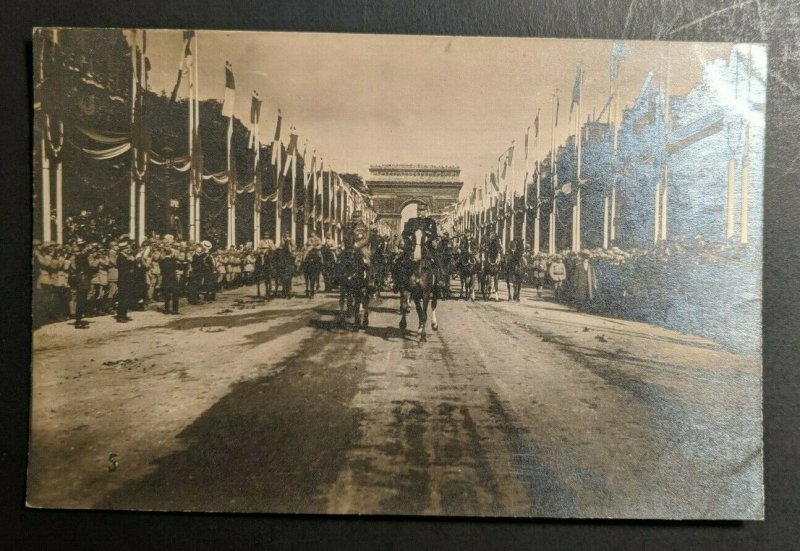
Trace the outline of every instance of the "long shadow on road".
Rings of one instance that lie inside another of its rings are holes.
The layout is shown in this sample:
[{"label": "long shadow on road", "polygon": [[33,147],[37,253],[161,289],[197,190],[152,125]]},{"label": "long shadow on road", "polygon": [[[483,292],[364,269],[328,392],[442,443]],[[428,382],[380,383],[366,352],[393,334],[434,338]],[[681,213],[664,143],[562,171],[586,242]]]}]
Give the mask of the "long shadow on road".
[{"label": "long shadow on road", "polygon": [[283,361],[276,374],[235,384],[229,393],[201,415],[176,437],[185,448],[154,461],[155,471],[141,479],[130,481],[98,503],[100,508],[164,510],[256,512],[326,512],[325,488],[334,482],[345,460],[346,453],[358,436],[359,411],[348,407],[365,372],[365,360],[361,350],[363,339],[344,338],[334,333],[317,333],[302,342],[299,352]]}]

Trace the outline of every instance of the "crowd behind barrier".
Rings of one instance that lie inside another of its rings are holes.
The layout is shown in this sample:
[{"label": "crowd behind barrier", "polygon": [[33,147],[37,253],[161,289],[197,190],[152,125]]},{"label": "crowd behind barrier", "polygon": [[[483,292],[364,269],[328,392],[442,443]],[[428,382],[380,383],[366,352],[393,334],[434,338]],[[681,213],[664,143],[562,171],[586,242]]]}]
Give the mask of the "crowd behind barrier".
[{"label": "crowd behind barrier", "polygon": [[[662,244],[657,247],[625,250],[615,247],[554,254],[525,252],[525,283],[534,287],[540,297],[543,287],[552,288],[556,300],[586,312],[645,322],[720,341],[735,351],[758,354],[761,342],[745,336],[760,335],[760,261],[753,247],[709,243],[698,237]],[[293,273],[297,273],[307,250],[324,247],[331,258],[338,258],[339,248],[330,240],[323,244],[318,238],[310,238],[306,250],[296,251],[287,236],[278,246],[270,239],[261,241],[254,249],[250,244],[228,249],[215,249],[209,241],[199,243],[175,240],[171,235],[153,236],[136,246],[127,236],[101,243],[76,238],[66,244],[34,242],[33,328],[52,322],[74,318],[77,329],[86,327],[85,317],[114,314],[118,322],[129,321],[128,311],[145,309],[154,302],[164,302],[163,313],[178,313],[182,299],[191,304],[215,300],[217,291],[256,283],[271,252],[284,248],[294,259]]]},{"label": "crowd behind barrier", "polygon": [[528,253],[527,266],[527,283],[539,287],[546,285],[553,288],[557,300],[583,311],[649,323],[718,341],[739,352],[756,354],[760,352],[761,341],[752,337],[761,333],[761,258],[753,247],[706,242],[699,237],[661,244],[655,248],[623,250],[617,248],[585,250],[560,254]]},{"label": "crowd behind barrier", "polygon": [[[76,328],[87,328],[86,317],[113,314],[119,322],[131,321],[128,313],[132,310],[144,310],[154,303],[163,302],[162,313],[178,314],[181,303],[198,304],[204,301],[215,301],[217,291],[256,284],[256,277],[262,277],[268,255],[282,247],[291,254],[294,266],[291,272],[296,273],[305,251],[295,251],[288,239],[278,246],[271,239],[263,240],[254,248],[249,244],[227,249],[215,249],[210,241],[196,242],[175,240],[171,235],[149,237],[138,246],[125,235],[104,243],[90,242],[77,238],[66,244],[33,241],[33,283],[32,315],[34,328],[52,322],[74,319]],[[312,239],[308,247],[327,247],[336,255],[335,245],[330,240],[323,245]]]}]

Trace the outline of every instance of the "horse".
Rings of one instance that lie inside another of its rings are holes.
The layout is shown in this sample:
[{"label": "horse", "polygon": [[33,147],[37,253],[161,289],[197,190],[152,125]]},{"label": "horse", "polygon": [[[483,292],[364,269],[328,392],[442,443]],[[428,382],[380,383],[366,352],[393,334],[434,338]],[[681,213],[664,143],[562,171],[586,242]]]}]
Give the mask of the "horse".
[{"label": "horse", "polygon": [[380,299],[380,293],[385,287],[389,269],[389,262],[387,241],[383,238],[378,238],[375,243],[372,253],[372,262],[374,281],[374,291]]},{"label": "horse", "polygon": [[494,239],[489,239],[481,251],[481,292],[484,300],[488,300],[488,296],[492,295],[494,301],[498,300],[497,296],[499,275],[501,270],[502,256],[500,240],[496,238]]},{"label": "horse", "polygon": [[479,265],[478,259],[470,249],[469,244],[461,250],[457,263],[458,274],[460,282],[460,287],[459,298],[463,298],[466,300],[475,300],[475,277],[478,273]]},{"label": "horse", "polygon": [[453,264],[452,251],[448,242],[443,240],[436,249],[435,253],[437,257],[437,275],[436,279],[437,287],[438,299],[446,300],[451,298],[450,282],[453,269]]},{"label": "horse", "polygon": [[368,270],[361,251],[351,246],[347,246],[341,253],[336,266],[336,276],[340,292],[339,303],[339,323],[344,325],[347,317],[352,316],[354,320],[352,329],[357,332],[360,327],[368,328],[369,320],[368,307],[369,303]]},{"label": "horse", "polygon": [[271,251],[265,250],[259,250],[256,255],[255,264],[255,278],[257,297],[261,299],[261,281],[264,280],[265,294],[265,300],[271,300],[271,282],[273,278],[272,273]]},{"label": "horse", "polygon": [[284,298],[291,298],[292,282],[296,267],[294,253],[288,246],[285,245],[275,250],[273,255],[274,261],[274,269],[272,272],[275,284],[275,293]]},{"label": "horse", "polygon": [[527,262],[520,242],[514,240],[511,244],[511,250],[506,256],[503,263],[505,279],[507,284],[508,298],[509,302],[513,300],[518,302],[520,299],[520,292]]},{"label": "horse", "polygon": [[419,323],[417,334],[421,343],[427,341],[426,331],[428,306],[431,305],[431,329],[435,332],[438,328],[438,323],[436,318],[437,296],[434,287],[434,267],[430,258],[422,253],[425,247],[423,230],[419,229],[414,233],[415,245],[415,251],[414,258],[402,255],[397,259],[401,264],[398,272],[404,276],[399,286],[400,298],[401,319],[399,325],[400,329],[405,331],[407,324],[406,315],[410,311],[409,302],[409,297],[414,301],[418,317]]},{"label": "horse", "polygon": [[318,247],[309,249],[302,262],[302,271],[304,275],[305,285],[305,296],[309,298],[314,297],[319,288],[319,282],[320,276],[323,266],[323,256],[322,252]]},{"label": "horse", "polygon": [[322,249],[322,276],[325,288],[325,293],[330,292],[335,289],[337,285],[335,276],[337,264],[337,259],[334,250],[325,244]]}]

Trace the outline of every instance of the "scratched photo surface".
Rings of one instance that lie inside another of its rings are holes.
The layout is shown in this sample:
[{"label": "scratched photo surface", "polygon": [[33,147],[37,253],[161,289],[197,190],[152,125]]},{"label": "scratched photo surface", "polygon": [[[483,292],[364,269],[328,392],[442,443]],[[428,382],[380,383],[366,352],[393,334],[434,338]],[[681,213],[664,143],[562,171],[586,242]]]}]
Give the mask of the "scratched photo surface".
[{"label": "scratched photo surface", "polygon": [[33,31],[33,321],[32,399],[27,504],[34,508],[583,518],[762,519],[764,502],[761,391],[762,195],[767,52],[764,44],[161,30],[39,28]]}]

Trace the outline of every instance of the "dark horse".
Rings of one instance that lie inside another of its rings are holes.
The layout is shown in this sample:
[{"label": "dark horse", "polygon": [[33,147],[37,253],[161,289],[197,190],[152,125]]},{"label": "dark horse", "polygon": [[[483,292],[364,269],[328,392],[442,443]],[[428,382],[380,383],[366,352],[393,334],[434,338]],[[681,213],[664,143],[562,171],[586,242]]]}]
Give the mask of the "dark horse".
[{"label": "dark horse", "polygon": [[368,328],[369,320],[369,289],[368,285],[369,275],[362,252],[354,247],[349,243],[340,255],[336,268],[336,278],[340,289],[339,310],[339,323],[344,324],[347,317],[352,316],[354,320],[352,329],[357,332],[360,327]]},{"label": "dark horse", "polygon": [[478,259],[472,251],[471,244],[468,242],[463,245],[457,261],[457,267],[460,283],[460,289],[459,298],[463,298],[466,300],[475,300],[475,277],[478,273],[479,269],[479,263]]},{"label": "dark horse", "polygon": [[[438,323],[436,318],[437,296],[434,287],[434,268],[430,259],[427,255],[421,254],[418,260],[402,254],[397,261],[402,263],[397,272],[402,274],[402,282],[399,286],[400,294],[401,320],[399,326],[404,332],[407,326],[406,316],[410,309],[409,304],[409,297],[414,301],[419,321],[418,334],[420,342],[425,342],[427,338],[426,334],[427,314],[429,303],[431,307],[431,329],[435,332],[438,328]],[[414,237],[416,247],[421,251],[425,251],[424,234],[423,230],[417,230]]]},{"label": "dark horse", "polygon": [[481,272],[480,276],[481,292],[484,300],[488,300],[489,295],[493,296],[494,300],[497,301],[498,281],[501,269],[502,257],[501,244],[498,236],[488,239],[483,248],[481,254]]},{"label": "dark horse", "polygon": [[321,253],[322,255],[322,276],[325,287],[324,291],[327,293],[332,291],[336,286],[335,275],[337,263],[336,255],[333,249],[327,245],[323,246]]},{"label": "dark horse", "polygon": [[264,281],[265,293],[265,299],[269,301],[272,297],[271,289],[274,276],[274,251],[261,249],[257,252],[255,262],[255,277],[257,297],[261,298],[261,282]]},{"label": "dark horse", "polygon": [[514,240],[511,244],[511,251],[506,255],[504,263],[504,269],[509,301],[513,300],[518,302],[520,299],[520,292],[527,263],[521,242]]},{"label": "dark horse", "polygon": [[314,297],[319,288],[319,282],[320,276],[323,266],[323,256],[322,251],[318,248],[311,248],[307,253],[302,263],[302,270],[304,275],[305,285],[305,296],[310,298]]},{"label": "dark horse", "polygon": [[[289,246],[284,245],[273,252],[274,264],[273,276],[275,283],[275,289],[276,293],[283,298],[291,298],[292,282],[292,278],[295,272],[295,258],[293,253]],[[280,291],[277,290],[280,286]]]},{"label": "dark horse", "polygon": [[437,257],[437,275],[436,279],[437,291],[437,298],[444,300],[450,299],[451,295],[450,282],[453,271],[453,252],[447,241],[442,240],[437,248],[435,253]]}]

